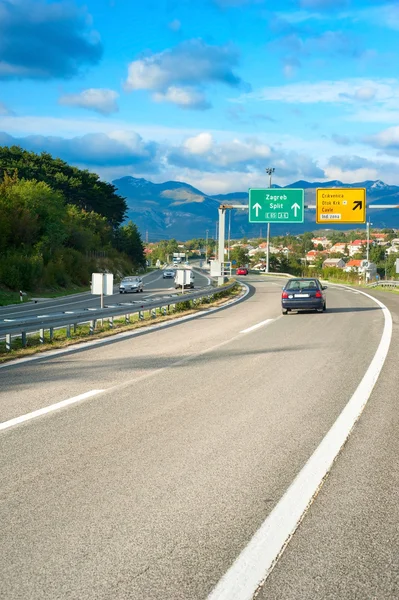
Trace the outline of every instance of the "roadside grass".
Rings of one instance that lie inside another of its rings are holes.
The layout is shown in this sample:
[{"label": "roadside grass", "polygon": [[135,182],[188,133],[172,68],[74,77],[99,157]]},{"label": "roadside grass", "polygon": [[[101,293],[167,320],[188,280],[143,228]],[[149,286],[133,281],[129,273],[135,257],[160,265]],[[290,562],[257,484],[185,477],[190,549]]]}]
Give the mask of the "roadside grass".
[{"label": "roadside grass", "polygon": [[174,307],[170,306],[163,309],[155,309],[151,311],[143,311],[141,320],[138,314],[131,314],[128,319],[124,317],[114,318],[112,324],[110,319],[98,320],[95,331],[91,333],[89,324],[76,325],[76,329],[72,324],[69,330],[65,327],[54,330],[52,341],[49,337],[49,331],[45,332],[45,341],[41,343],[39,333],[27,336],[27,345],[23,348],[21,337],[12,338],[12,349],[7,352],[5,342],[0,341],[0,364],[19,358],[25,357],[55,349],[59,349],[93,340],[111,337],[119,333],[144,328],[154,324],[167,322],[183,316],[204,312],[211,307],[218,307],[243,294],[243,289],[238,283],[235,287],[215,294],[212,299],[204,298],[201,303],[187,300],[177,301]]},{"label": "roadside grass", "polygon": [[20,303],[20,296],[18,292],[8,291],[0,289],[0,306],[5,306]]},{"label": "roadside grass", "polygon": [[368,288],[372,291],[378,291],[391,293],[395,294],[399,294],[399,288],[389,288],[382,286],[374,286],[376,287]]},{"label": "roadside grass", "polygon": [[[59,288],[47,290],[37,290],[34,292],[28,292],[23,297],[23,303],[29,302],[33,298],[53,298],[62,297],[89,291],[90,290],[89,286],[74,286],[69,288]],[[21,304],[19,292],[6,290],[0,288],[0,306],[5,306],[15,304]]]}]

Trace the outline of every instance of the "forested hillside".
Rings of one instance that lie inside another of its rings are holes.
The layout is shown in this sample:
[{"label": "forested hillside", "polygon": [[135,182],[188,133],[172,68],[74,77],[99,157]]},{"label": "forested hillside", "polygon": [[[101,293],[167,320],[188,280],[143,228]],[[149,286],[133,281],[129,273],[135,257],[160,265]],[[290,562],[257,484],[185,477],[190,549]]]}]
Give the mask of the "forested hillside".
[{"label": "forested hillside", "polygon": [[0,147],[0,286],[15,290],[32,290],[73,285],[88,285],[93,271],[105,270],[119,274],[130,273],[145,266],[142,241],[136,226],[131,222],[121,226],[126,210],[125,199],[115,193],[115,187],[99,180],[97,175],[71,167],[66,163],[45,153],[39,155],[14,147]]}]

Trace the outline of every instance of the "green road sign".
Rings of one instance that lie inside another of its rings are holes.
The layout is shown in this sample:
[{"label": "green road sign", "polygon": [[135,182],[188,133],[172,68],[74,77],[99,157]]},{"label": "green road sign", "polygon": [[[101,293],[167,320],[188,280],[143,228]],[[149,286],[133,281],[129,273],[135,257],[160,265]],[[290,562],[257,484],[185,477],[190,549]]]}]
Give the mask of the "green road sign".
[{"label": "green road sign", "polygon": [[249,189],[249,222],[254,223],[304,223],[304,189],[274,189]]}]

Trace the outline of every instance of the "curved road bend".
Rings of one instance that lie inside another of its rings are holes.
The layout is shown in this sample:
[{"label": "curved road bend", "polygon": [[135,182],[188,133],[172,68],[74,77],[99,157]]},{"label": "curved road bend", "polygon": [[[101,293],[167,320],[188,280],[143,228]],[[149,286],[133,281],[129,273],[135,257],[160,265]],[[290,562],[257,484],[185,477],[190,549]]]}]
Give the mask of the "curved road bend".
[{"label": "curved road bend", "polygon": [[[9,600],[23,599],[38,600],[189,600],[205,599],[272,510],[348,402],[372,360],[380,341],[384,320],[381,309],[365,296],[341,289],[328,289],[328,313],[280,316],[281,281],[250,276],[256,291],[247,301],[199,319],[93,348],[0,369],[0,423],[97,389],[103,392],[64,408],[0,432],[1,534],[0,594]],[[397,583],[398,531],[388,525],[398,522],[397,483],[397,343],[399,304],[395,297],[390,304],[395,319],[394,343],[372,397],[329,478],[261,593],[263,598],[388,598]]]}]

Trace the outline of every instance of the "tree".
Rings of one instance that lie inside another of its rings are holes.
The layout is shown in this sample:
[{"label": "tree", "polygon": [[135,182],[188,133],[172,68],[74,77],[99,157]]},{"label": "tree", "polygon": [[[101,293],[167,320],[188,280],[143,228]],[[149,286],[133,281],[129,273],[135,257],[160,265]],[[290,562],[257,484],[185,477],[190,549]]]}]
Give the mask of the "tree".
[{"label": "tree", "polygon": [[131,220],[126,224],[118,229],[116,237],[116,245],[119,250],[127,255],[132,261],[134,268],[144,268],[146,262],[144,253],[144,249],[140,233],[136,225]]},{"label": "tree", "polygon": [[[11,289],[25,289],[29,290],[74,284],[87,284],[94,269],[113,269],[126,271],[143,266],[145,262],[141,238],[136,226],[131,222],[119,228],[111,224],[106,217],[93,211],[87,211],[74,204],[67,204],[61,191],[53,188],[43,181],[19,179],[15,171],[11,177],[4,171],[0,186],[0,283]],[[110,259],[105,265],[93,260],[93,257]],[[123,254],[118,253],[118,246]]]},{"label": "tree", "polygon": [[346,242],[348,238],[347,237],[344,231],[334,231],[332,232],[327,234],[328,239],[330,240],[333,245],[337,243],[341,243]]},{"label": "tree", "polygon": [[309,251],[313,249],[314,249],[314,244],[312,240],[314,236],[312,232],[305,232],[301,237],[300,251],[302,255],[304,255]]},{"label": "tree", "polygon": [[86,170],[79,169],[70,165],[58,158],[53,158],[50,154],[45,152],[38,154],[25,150],[18,146],[6,147],[0,147],[0,179],[4,179],[6,174],[10,176],[16,174],[20,179],[33,180],[46,183],[54,190],[60,192],[68,204],[73,204],[89,212],[94,211],[105,217],[112,226],[116,227],[123,222],[127,208],[126,200],[116,193],[116,188],[111,184],[100,180],[99,176]]},{"label": "tree", "polygon": [[369,257],[370,261],[378,265],[379,263],[384,262],[384,258],[385,254],[384,248],[380,246],[372,246],[370,249],[369,253]]},{"label": "tree", "polygon": [[233,248],[230,255],[231,261],[235,260],[237,265],[243,265],[248,263],[249,261],[249,257],[246,249],[242,247],[237,247]]}]

